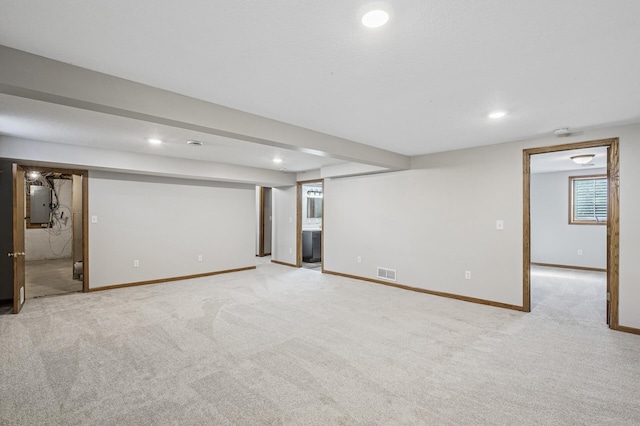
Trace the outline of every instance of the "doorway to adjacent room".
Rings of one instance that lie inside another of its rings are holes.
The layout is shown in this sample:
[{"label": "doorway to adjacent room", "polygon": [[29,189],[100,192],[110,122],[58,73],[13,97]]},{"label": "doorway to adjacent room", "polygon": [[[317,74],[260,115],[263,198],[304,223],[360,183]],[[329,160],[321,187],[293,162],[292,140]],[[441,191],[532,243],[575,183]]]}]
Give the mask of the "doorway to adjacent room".
[{"label": "doorway to adjacent room", "polygon": [[[524,196],[523,215],[523,312],[530,312],[532,307],[531,300],[532,262],[537,269],[533,270],[538,276],[550,266],[532,259],[532,224],[532,180],[531,173],[532,157],[537,155],[577,150],[606,148],[606,207],[597,207],[594,203],[592,218],[588,217],[583,218],[579,217],[583,212],[574,212],[576,201],[568,196],[569,202],[567,223],[585,222],[576,226],[583,226],[587,224],[606,227],[606,268],[585,268],[589,270],[606,270],[606,292],[601,296],[606,306],[605,320],[611,329],[618,329],[618,302],[619,298],[618,287],[619,243],[619,165],[618,138],[535,148],[523,150],[523,192]],[[606,224],[600,223],[601,215],[600,210],[606,210]],[[593,180],[597,177],[585,175],[579,178]],[[567,188],[571,188],[573,176],[568,179]],[[575,251],[577,256],[583,256],[582,248]]]},{"label": "doorway to adjacent room", "polygon": [[316,180],[312,181],[298,182],[298,245],[297,262],[298,266],[314,270],[323,271],[323,206],[324,208],[323,180]]}]

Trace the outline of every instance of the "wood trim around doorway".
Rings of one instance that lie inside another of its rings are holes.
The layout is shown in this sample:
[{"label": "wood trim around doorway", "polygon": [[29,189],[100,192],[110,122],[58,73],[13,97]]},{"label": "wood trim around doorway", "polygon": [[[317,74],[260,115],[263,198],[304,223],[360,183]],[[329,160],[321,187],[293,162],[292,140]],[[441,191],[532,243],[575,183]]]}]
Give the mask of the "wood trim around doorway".
[{"label": "wood trim around doorway", "polygon": [[82,177],[82,200],[83,222],[82,226],[83,230],[83,292],[89,292],[89,236],[89,199],[88,201],[89,193],[88,171],[84,170],[85,171],[77,171]]},{"label": "wood trim around doorway", "polygon": [[610,294],[608,322],[610,328],[616,330],[627,331],[627,327],[620,327],[618,307],[619,303],[619,152],[618,148],[619,138],[606,139],[543,147],[527,149],[523,149],[523,312],[530,312],[531,306],[530,270],[531,266],[531,241],[530,166],[531,155],[554,152],[597,147],[607,147],[608,206],[607,229],[607,290]]},{"label": "wood trim around doorway", "polygon": [[42,166],[35,166],[27,164],[19,164],[24,168],[26,172],[33,170],[75,175],[82,177],[82,214],[83,218],[82,225],[83,267],[82,292],[90,292],[89,281],[89,201],[88,199],[89,195],[88,170],[61,168]]}]

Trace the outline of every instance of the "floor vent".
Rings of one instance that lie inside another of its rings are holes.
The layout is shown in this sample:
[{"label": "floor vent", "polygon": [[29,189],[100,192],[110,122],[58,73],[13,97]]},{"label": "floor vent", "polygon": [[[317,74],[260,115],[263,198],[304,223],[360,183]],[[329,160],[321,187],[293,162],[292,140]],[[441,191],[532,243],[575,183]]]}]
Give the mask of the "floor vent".
[{"label": "floor vent", "polygon": [[380,267],[378,267],[377,270],[377,277],[392,281],[396,281],[396,270],[389,269]]}]

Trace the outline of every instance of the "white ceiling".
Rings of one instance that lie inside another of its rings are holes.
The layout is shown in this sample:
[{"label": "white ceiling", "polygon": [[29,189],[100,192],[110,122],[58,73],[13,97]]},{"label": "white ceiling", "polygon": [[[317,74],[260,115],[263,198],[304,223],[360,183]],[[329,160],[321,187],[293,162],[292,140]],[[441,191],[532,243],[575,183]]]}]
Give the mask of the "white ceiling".
[{"label": "white ceiling", "polygon": [[[460,0],[408,0],[392,2],[395,13],[387,26],[370,30],[358,23],[363,1],[326,0],[319,2],[280,0],[274,2],[203,0],[189,2],[141,0],[81,1],[1,0],[0,44],[32,53],[403,154],[412,155],[497,143],[551,133],[554,128],[567,127],[574,129],[640,121],[640,54],[640,0],[487,0],[479,2]],[[62,120],[56,120],[67,112],[26,105],[14,116],[34,123],[30,137],[46,140],[48,132],[71,143],[93,143],[98,137],[72,114]],[[138,136],[130,132],[137,125],[122,122],[112,136],[114,145]],[[489,120],[486,114],[499,108],[509,112],[502,120]],[[167,148],[167,155],[190,156],[179,146]],[[6,120],[0,123],[0,134],[10,131]],[[290,163],[290,170],[303,170],[308,166]],[[92,125],[109,126],[111,118],[100,124],[88,117]],[[174,135],[176,142],[186,138],[184,130]],[[225,143],[216,137],[210,150]]]},{"label": "white ceiling", "polygon": [[[576,170],[580,171],[607,167],[607,147],[596,147],[591,148],[561,151],[532,155],[530,159],[530,167],[531,173],[541,173]],[[571,160],[572,156],[582,155],[591,154],[595,155],[592,161],[585,165],[577,164]]]},{"label": "white ceiling", "polygon": [[[0,94],[0,129],[5,135],[52,142],[181,158],[241,165],[258,168],[296,172],[317,169],[321,167],[345,163],[338,160],[209,134],[138,120]],[[164,143],[160,145],[152,145],[147,142],[148,137],[160,138]],[[186,140],[196,140],[202,142],[203,146],[191,146],[186,144]],[[273,163],[274,158],[282,159],[282,163]]]}]

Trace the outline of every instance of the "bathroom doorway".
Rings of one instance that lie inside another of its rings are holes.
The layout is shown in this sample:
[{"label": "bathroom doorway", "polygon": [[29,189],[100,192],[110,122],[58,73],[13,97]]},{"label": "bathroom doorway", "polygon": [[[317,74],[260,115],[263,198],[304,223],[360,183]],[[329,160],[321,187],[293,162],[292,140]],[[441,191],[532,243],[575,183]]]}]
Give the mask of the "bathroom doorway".
[{"label": "bathroom doorway", "polygon": [[298,266],[312,270],[323,271],[323,219],[324,207],[323,180],[317,180],[313,181],[298,182],[298,200],[299,204],[298,213]]}]

